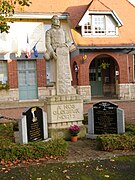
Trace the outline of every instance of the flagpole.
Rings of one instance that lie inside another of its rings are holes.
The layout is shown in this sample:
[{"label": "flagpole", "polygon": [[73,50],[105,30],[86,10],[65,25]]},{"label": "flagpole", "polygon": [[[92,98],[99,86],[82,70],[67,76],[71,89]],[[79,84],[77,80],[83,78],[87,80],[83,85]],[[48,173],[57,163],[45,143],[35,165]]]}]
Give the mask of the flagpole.
[{"label": "flagpole", "polygon": [[30,47],[28,34],[27,33],[27,38],[26,51],[26,56],[24,57],[29,58],[31,57]]},{"label": "flagpole", "polygon": [[39,37],[39,39],[35,44],[32,49],[34,51],[34,55],[37,59],[38,55],[38,52],[36,46],[40,39]]}]

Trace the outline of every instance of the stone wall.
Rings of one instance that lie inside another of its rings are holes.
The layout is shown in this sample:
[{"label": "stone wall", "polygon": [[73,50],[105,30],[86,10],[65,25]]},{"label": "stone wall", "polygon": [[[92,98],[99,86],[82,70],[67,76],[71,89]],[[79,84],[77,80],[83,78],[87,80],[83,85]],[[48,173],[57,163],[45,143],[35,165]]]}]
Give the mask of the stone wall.
[{"label": "stone wall", "polygon": [[8,101],[6,102],[11,101],[18,101],[19,99],[18,89],[10,89],[8,90],[0,90],[0,101]]},{"label": "stone wall", "polygon": [[[135,84],[118,84],[116,88],[117,88],[117,91],[118,99],[125,100],[130,100],[135,99]],[[19,92],[18,88],[13,88],[15,89],[4,90],[0,90],[0,101],[19,101]],[[38,87],[38,99],[41,100],[56,94],[56,91],[54,87]],[[91,101],[91,87],[89,86],[77,86],[76,88],[77,94],[82,96],[84,102]]]},{"label": "stone wall", "polygon": [[126,99],[124,100],[129,99],[135,99],[135,84],[119,84],[118,87],[118,95],[119,99]]},{"label": "stone wall", "polygon": [[91,86],[77,86],[77,94],[81,95],[82,96],[84,101],[91,101]]},{"label": "stone wall", "polygon": [[[0,90],[0,101],[8,101],[6,102],[11,101],[19,101],[19,90],[17,87],[16,89],[2,90]],[[38,90],[38,99],[40,100],[44,99],[49,96],[55,95],[55,91],[54,87],[39,87]]]}]

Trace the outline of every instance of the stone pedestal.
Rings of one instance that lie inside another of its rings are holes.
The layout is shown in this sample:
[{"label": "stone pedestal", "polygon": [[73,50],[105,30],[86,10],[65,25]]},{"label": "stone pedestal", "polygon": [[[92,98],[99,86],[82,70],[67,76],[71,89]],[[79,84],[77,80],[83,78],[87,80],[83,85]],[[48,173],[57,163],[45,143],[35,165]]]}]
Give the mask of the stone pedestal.
[{"label": "stone pedestal", "polygon": [[83,115],[83,100],[81,96],[77,95],[59,95],[55,96],[52,96],[47,98],[45,104],[47,112],[48,122],[49,137],[54,138],[60,138],[60,137],[68,139],[69,137],[67,128],[72,124],[77,124],[80,128],[81,130],[79,134],[79,137],[84,137],[86,134],[86,130],[83,124],[82,125]]}]

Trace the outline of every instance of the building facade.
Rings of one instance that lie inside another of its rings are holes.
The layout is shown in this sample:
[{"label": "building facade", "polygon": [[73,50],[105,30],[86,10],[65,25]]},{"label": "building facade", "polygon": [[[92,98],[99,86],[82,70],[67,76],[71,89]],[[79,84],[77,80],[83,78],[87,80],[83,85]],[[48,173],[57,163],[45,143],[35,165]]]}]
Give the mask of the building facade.
[{"label": "building facade", "polygon": [[72,84],[76,89],[77,93],[83,96],[84,100],[89,101],[94,97],[128,99],[135,99],[135,60],[134,56],[135,48],[135,34],[134,32],[135,22],[131,20],[135,17],[135,6],[129,0],[119,0],[117,3],[112,0],[75,0],[62,2],[59,0],[52,1],[48,0],[47,4],[43,4],[41,0],[38,1],[32,0],[32,5],[24,9],[22,13],[18,8],[13,17],[14,23],[9,23],[10,27],[9,35],[4,33],[0,34],[0,100],[12,101],[40,99],[44,99],[48,96],[55,95],[55,86],[50,81],[50,63],[44,59],[44,53],[46,49],[45,44],[45,36],[46,30],[50,28],[51,24],[51,19],[54,14],[58,15],[61,21],[61,23],[68,33],[69,37],[73,44],[70,50],[71,68],[73,80]]}]

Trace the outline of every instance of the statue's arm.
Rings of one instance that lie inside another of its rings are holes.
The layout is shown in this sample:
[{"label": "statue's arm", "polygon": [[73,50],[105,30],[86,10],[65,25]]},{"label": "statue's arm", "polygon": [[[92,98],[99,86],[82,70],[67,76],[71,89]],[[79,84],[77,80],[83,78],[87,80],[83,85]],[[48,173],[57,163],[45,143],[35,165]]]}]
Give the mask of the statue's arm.
[{"label": "statue's arm", "polygon": [[47,51],[50,53],[48,54],[52,54],[53,50],[51,43],[51,36],[50,31],[47,31],[46,34],[46,45]]},{"label": "statue's arm", "polygon": [[51,35],[51,31],[50,33],[49,29],[46,33],[46,46],[47,52],[49,55],[50,59],[54,59],[52,58],[57,59],[57,56],[52,46],[52,42],[51,37],[52,39]]}]

